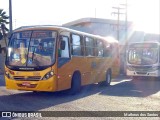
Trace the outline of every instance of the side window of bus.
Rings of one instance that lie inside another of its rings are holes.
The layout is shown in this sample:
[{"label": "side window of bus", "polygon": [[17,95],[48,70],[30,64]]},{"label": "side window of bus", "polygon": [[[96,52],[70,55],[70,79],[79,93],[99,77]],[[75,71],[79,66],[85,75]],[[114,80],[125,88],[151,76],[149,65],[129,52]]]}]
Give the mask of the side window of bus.
[{"label": "side window of bus", "polygon": [[97,48],[98,46],[97,50],[98,48],[97,52],[98,50],[98,55],[99,57],[103,57],[104,50],[103,47],[103,42],[99,40],[97,40]]},{"label": "side window of bus", "polygon": [[[60,41],[59,42],[58,56],[60,57],[69,58],[69,45],[68,41],[69,43],[69,38],[66,36],[60,36],[62,37]],[[62,41],[66,42],[65,43],[65,48],[63,50],[60,48],[61,42]]]},{"label": "side window of bus", "polygon": [[104,47],[104,57],[111,57],[112,55],[112,48],[111,44],[107,43],[106,43]]},{"label": "side window of bus", "polygon": [[82,53],[82,43],[81,36],[76,34],[71,34],[71,44],[72,52],[71,50],[72,55],[80,56],[84,55]]},{"label": "side window of bus", "polygon": [[94,39],[89,37],[85,37],[85,49],[86,47],[85,54],[87,56],[94,56],[94,45],[95,47],[94,43]]}]

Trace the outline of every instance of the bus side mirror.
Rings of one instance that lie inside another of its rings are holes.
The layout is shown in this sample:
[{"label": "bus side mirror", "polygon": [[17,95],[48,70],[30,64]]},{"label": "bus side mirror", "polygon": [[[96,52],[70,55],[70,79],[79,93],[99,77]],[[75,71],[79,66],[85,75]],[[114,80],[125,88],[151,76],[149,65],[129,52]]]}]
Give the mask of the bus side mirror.
[{"label": "bus side mirror", "polygon": [[65,41],[62,40],[60,44],[61,51],[62,50],[66,49],[65,48]]}]

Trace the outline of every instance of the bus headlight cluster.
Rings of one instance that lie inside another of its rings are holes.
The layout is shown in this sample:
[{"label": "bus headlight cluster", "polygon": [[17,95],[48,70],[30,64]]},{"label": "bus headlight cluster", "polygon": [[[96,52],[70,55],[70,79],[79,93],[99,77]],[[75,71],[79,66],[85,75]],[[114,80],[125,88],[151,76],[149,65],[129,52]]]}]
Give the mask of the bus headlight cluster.
[{"label": "bus headlight cluster", "polygon": [[42,80],[46,80],[53,76],[54,74],[53,70],[45,74],[43,78],[42,79]]},{"label": "bus headlight cluster", "polygon": [[155,66],[151,68],[153,69],[151,70],[155,70],[154,71],[159,69],[159,67],[158,66]]},{"label": "bus headlight cluster", "polygon": [[7,77],[8,78],[10,78],[10,76],[9,72],[6,71],[5,74]]},{"label": "bus headlight cluster", "polygon": [[6,71],[5,74],[8,79],[12,79],[13,80],[14,79],[12,75],[11,73],[10,75],[10,73]]},{"label": "bus headlight cluster", "polygon": [[134,68],[130,67],[132,66],[127,66],[128,70],[133,71],[134,71]]}]

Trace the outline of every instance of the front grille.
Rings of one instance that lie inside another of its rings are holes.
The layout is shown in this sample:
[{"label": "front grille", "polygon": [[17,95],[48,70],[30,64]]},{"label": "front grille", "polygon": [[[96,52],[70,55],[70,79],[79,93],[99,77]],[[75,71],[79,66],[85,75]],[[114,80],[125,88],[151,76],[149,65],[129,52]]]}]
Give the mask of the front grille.
[{"label": "front grille", "polygon": [[25,87],[30,88],[34,88],[38,85],[36,84],[31,84],[27,86],[22,84],[17,84],[18,87]]},{"label": "front grille", "polygon": [[136,71],[143,72],[143,71],[148,72],[158,69],[158,67],[146,66],[127,66],[128,69],[132,71]]},{"label": "front grille", "polygon": [[28,76],[27,80],[40,80],[42,78],[39,76]]},{"label": "front grille", "polygon": [[143,74],[144,75],[148,73],[146,72],[135,72],[138,74]]},{"label": "front grille", "polygon": [[25,80],[33,81],[37,81],[41,80],[41,76],[14,76],[13,79],[16,80],[22,81]]}]

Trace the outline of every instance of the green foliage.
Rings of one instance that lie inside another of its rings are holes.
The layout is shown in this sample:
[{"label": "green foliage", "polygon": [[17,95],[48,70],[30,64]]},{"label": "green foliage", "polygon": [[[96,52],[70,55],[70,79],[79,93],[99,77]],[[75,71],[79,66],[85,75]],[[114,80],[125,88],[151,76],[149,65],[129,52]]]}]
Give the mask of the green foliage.
[{"label": "green foliage", "polygon": [[[0,25],[3,24],[5,25],[10,23],[8,21],[9,17],[10,16],[7,16],[5,11],[2,10],[4,9],[0,9]],[[8,31],[8,28],[5,28],[6,31]]]}]

